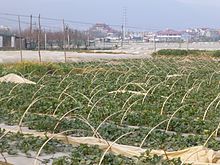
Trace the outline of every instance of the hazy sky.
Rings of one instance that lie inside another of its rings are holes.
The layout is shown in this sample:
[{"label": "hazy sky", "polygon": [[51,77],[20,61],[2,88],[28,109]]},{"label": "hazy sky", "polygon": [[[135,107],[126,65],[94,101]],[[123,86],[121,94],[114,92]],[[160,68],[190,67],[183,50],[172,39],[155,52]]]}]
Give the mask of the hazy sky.
[{"label": "hazy sky", "polygon": [[[45,17],[62,18],[72,20],[96,23],[97,22],[104,22],[108,24],[122,24],[123,17],[122,16],[123,7],[127,7],[127,22],[129,26],[143,27],[149,29],[159,29],[170,28],[181,29],[191,27],[213,27],[220,28],[220,0],[1,0],[0,8],[0,12],[21,14],[25,14],[29,15],[32,14],[36,15],[40,14]],[[6,16],[0,15],[0,25],[7,23],[1,18]]]}]

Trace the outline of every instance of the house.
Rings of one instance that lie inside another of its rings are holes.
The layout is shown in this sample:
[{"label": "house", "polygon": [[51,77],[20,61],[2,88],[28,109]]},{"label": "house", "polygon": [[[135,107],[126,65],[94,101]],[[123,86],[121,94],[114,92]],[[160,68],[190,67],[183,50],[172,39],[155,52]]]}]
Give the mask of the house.
[{"label": "house", "polygon": [[187,33],[191,35],[191,40],[195,42],[202,42],[219,41],[220,39],[220,34],[218,30],[209,28],[195,28],[193,29],[187,29],[186,32]]},{"label": "house", "polygon": [[[6,27],[0,26],[0,49],[15,49],[20,48],[20,38],[18,37],[10,31],[10,29]],[[22,38],[22,47],[24,50],[25,46],[25,39]]]},{"label": "house", "polygon": [[153,37],[155,37],[154,40],[158,42],[182,42],[182,34],[181,32],[170,29],[165,29],[167,30],[157,32],[155,36]]},{"label": "house", "polygon": [[209,29],[207,30],[206,31],[205,36],[211,41],[219,41],[220,39],[220,35],[218,30],[213,29]]},{"label": "house", "polygon": [[184,42],[192,42],[192,41],[194,34],[193,34],[189,32],[183,31],[181,37]]},{"label": "house", "polygon": [[108,25],[103,23],[98,23],[96,24],[89,29],[88,32],[92,38],[103,38],[111,36],[116,37],[120,36],[120,32],[114,29]]},{"label": "house", "polygon": [[9,33],[3,32],[0,31],[0,48],[15,48],[15,38],[17,38],[13,35]]}]

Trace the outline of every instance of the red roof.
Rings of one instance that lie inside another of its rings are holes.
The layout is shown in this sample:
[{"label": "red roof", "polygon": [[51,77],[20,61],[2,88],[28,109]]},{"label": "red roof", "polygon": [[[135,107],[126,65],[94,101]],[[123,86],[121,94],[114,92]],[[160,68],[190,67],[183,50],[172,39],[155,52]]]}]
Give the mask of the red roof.
[{"label": "red roof", "polygon": [[168,30],[162,31],[157,32],[158,35],[181,35],[181,32],[170,29],[166,29]]}]

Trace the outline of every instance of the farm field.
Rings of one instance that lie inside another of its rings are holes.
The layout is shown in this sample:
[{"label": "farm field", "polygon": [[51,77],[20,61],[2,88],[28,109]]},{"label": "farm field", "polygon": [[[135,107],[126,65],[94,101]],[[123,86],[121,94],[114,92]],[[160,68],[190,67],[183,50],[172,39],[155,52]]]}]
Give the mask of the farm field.
[{"label": "farm field", "polygon": [[[128,52],[129,53],[120,50],[112,51],[97,51],[97,52],[90,50],[81,50],[75,51],[67,51],[66,54],[67,58],[67,62],[87,62],[105,60],[110,60],[131,59],[137,59],[150,58],[151,56],[150,57],[151,52],[147,52],[147,54],[137,54],[133,55],[132,53]],[[60,63],[65,62],[64,52],[62,51],[41,51],[41,56],[42,62],[51,62]],[[20,53],[19,51],[0,51],[0,64],[11,63],[21,62],[21,58]],[[22,57],[23,61],[35,62],[39,62],[39,55],[37,51],[32,51],[24,50],[26,51],[22,51]]]},{"label": "farm field", "polygon": [[[216,151],[220,150],[220,64],[217,60],[203,59],[190,59],[184,58],[162,58],[130,60],[115,60],[103,62],[69,63],[65,64],[61,63],[32,63],[0,64],[0,77],[13,73],[32,81],[37,84],[28,84],[0,83],[0,152],[3,162],[7,162],[7,155],[15,156],[21,153],[34,160],[34,164],[72,165],[96,165],[100,164],[109,165],[161,164],[168,165],[176,165],[189,163],[186,159],[185,163],[179,159],[169,159],[166,153],[196,146],[203,146]],[[101,145],[88,145],[84,142],[72,145],[70,137],[93,137],[101,141],[112,142],[104,151]],[[138,157],[128,153],[115,154],[116,151],[109,152],[115,143],[135,147],[144,152]],[[46,159],[41,160],[39,156],[56,153],[66,153],[66,156],[57,156],[50,160]],[[149,153],[153,150],[159,150],[164,152],[164,156],[157,156]],[[211,163],[218,163],[218,158]]]}]

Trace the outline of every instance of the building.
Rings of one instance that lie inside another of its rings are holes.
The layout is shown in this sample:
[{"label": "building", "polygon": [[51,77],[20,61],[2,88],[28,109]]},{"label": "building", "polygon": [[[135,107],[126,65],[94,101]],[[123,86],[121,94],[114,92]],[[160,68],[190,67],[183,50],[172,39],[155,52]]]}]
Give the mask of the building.
[{"label": "building", "polygon": [[144,32],[128,32],[127,37],[129,37],[129,39],[135,42],[144,42],[144,35],[145,37]]},{"label": "building", "polygon": [[220,39],[220,35],[218,30],[212,29],[208,29],[207,31],[206,29],[205,37],[206,37],[211,41],[219,41]]},{"label": "building", "polygon": [[210,42],[219,41],[220,39],[220,34],[218,30],[209,28],[195,28],[191,29],[187,29],[185,32],[191,35],[191,40],[194,42]]},{"label": "building", "polygon": [[[16,35],[12,33],[8,27],[0,26],[0,49],[15,49],[20,48],[20,41],[19,43],[20,38],[16,36]],[[22,47],[24,50],[25,46],[25,41],[22,37]]]},{"label": "building", "polygon": [[98,23],[96,24],[90,28],[88,32],[92,38],[103,38],[111,36],[112,37],[116,37],[120,35],[120,33],[116,30],[110,27],[110,26],[103,23]]},{"label": "building", "polygon": [[16,47],[16,37],[13,35],[4,34],[0,32],[0,49],[9,49],[10,48],[15,49]]},{"label": "building", "polygon": [[183,41],[186,42],[192,42],[193,37],[194,35],[189,32],[183,31],[181,35]]},{"label": "building", "polygon": [[157,32],[155,36],[154,35],[155,39],[153,39],[157,42],[180,42],[184,41],[182,39],[182,34],[181,32],[170,29],[165,29],[167,30]]}]

